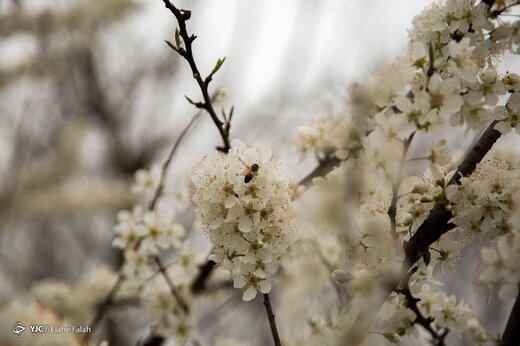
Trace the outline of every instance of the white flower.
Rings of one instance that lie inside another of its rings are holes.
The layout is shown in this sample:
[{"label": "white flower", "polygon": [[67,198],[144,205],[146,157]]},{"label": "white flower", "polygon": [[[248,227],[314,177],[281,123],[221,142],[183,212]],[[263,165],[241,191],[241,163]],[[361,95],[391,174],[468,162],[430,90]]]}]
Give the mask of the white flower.
[{"label": "white flower", "polygon": [[[482,271],[478,277],[481,282],[490,286],[501,285],[499,292],[499,297],[506,301],[513,300],[518,296],[520,284],[520,234],[516,228],[511,233],[503,235],[498,239],[496,246],[486,247],[481,250],[481,258],[484,264]],[[515,218],[519,212],[518,209],[513,214]]]},{"label": "white flower", "polygon": [[463,99],[458,93],[459,84],[458,80],[454,78],[443,79],[437,74],[433,74],[430,78],[428,86],[430,107],[439,111],[441,114],[448,115],[455,112],[458,112],[463,104]]},{"label": "white flower", "polygon": [[520,92],[513,92],[510,97],[506,105],[505,109],[501,107],[494,112],[495,119],[500,120],[498,124],[494,128],[505,134],[511,131],[511,127],[514,128],[519,135],[520,133]]},{"label": "white flower", "polygon": [[520,76],[515,73],[507,73],[502,79],[502,83],[511,91],[520,91]]},{"label": "white flower", "polygon": [[405,116],[410,123],[415,125],[416,128],[428,131],[431,126],[440,122],[440,120],[434,116],[434,112],[428,112],[429,104],[429,97],[425,92],[418,90],[414,92],[414,99],[404,96],[398,96],[393,99],[395,105]]},{"label": "white flower", "polygon": [[472,51],[470,48],[470,38],[463,38],[460,42],[450,41],[448,44],[449,55],[450,57],[448,61],[449,62],[449,66],[448,70],[454,74],[459,76],[466,81],[471,83],[477,81],[477,67],[475,62],[472,57]]},{"label": "white flower", "polygon": [[148,211],[143,216],[142,223],[142,227],[144,227],[144,233],[142,241],[140,245],[140,250],[145,252],[156,253],[160,249],[167,249],[173,247],[181,247],[181,237],[183,237],[185,233],[183,226],[174,220],[174,218],[163,211]]},{"label": "white flower", "polygon": [[150,170],[141,169],[135,172],[135,182],[132,186],[132,192],[153,192],[157,187],[159,183],[161,176],[161,166],[158,164],[153,164]]},{"label": "white flower", "polygon": [[144,234],[145,236],[146,230],[141,223],[143,215],[143,210],[141,206],[138,205],[133,208],[132,212],[124,210],[117,213],[118,224],[113,228],[117,236],[113,241],[112,246],[123,249],[129,247],[135,246]]}]

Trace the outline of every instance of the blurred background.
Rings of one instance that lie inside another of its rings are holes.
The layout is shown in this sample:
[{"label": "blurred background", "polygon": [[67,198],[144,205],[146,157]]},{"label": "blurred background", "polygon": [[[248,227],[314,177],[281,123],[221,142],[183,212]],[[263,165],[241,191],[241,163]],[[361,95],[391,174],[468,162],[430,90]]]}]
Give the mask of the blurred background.
[{"label": "blurred background", "polygon": [[[176,22],[160,0],[0,0],[0,308],[42,280],[55,279],[75,283],[99,263],[118,269],[121,254],[110,247],[117,210],[130,208],[136,200],[129,190],[135,171],[163,161],[170,146],[195,112],[183,96],[199,99],[199,92],[186,63],[164,44],[164,39],[173,40]],[[218,58],[226,57],[225,63],[214,79],[212,90],[223,88],[228,94],[219,108],[234,106],[235,112],[230,135],[249,143],[260,142],[271,147],[296,177],[303,177],[313,166],[313,160],[302,160],[296,152],[293,138],[297,127],[316,117],[332,114],[343,107],[347,87],[354,82],[363,82],[407,50],[407,32],[413,17],[432,1],[334,0],[275,0],[253,1],[228,0],[212,1],[175,1],[176,6],[193,10],[188,30],[198,36],[194,44],[196,60],[203,74],[209,72]],[[221,140],[209,118],[204,114],[177,154],[170,173],[168,192],[187,185],[193,165],[203,154],[212,154]],[[503,320],[491,321],[491,328],[501,327]],[[136,341],[119,336],[121,344]],[[115,326],[114,333],[124,334],[124,328]],[[497,317],[507,310],[497,309]]]}]

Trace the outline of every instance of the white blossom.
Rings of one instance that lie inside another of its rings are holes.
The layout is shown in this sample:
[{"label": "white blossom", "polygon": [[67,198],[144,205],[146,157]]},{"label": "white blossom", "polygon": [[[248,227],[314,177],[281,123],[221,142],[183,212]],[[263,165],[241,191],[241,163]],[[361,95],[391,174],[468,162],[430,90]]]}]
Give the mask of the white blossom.
[{"label": "white blossom", "polygon": [[158,164],[153,164],[150,170],[142,169],[136,171],[135,176],[135,181],[132,187],[132,192],[144,192],[149,193],[154,191],[157,187],[159,183],[161,176],[161,166]]}]

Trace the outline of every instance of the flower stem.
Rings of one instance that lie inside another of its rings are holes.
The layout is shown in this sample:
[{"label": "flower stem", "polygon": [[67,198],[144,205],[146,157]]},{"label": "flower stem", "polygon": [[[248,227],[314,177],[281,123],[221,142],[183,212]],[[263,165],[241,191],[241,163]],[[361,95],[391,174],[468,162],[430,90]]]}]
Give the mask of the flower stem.
[{"label": "flower stem", "polygon": [[268,293],[264,294],[263,293],[264,301],[264,305],[266,309],[267,314],[272,335],[274,343],[275,346],[281,346],[281,343],[276,324],[275,320],[275,316],[273,312],[270,300],[269,294]]}]

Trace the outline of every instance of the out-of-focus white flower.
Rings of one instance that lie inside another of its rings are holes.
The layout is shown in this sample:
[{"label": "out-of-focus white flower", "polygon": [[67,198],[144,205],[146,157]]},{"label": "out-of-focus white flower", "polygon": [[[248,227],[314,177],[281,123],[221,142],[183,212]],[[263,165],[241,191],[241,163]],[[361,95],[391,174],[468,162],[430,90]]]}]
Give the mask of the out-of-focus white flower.
[{"label": "out-of-focus white flower", "polygon": [[156,210],[147,212],[143,215],[142,224],[145,230],[143,236],[140,246],[141,251],[152,253],[157,253],[159,249],[168,249],[172,247],[180,248],[181,244],[181,239],[185,233],[184,227],[179,223],[167,212],[159,210]]},{"label": "out-of-focus white flower", "polygon": [[135,181],[132,187],[132,192],[138,193],[141,192],[153,192],[157,187],[159,183],[161,176],[161,168],[160,164],[156,163],[155,165],[154,163],[150,169],[151,170],[141,169],[135,172]]},{"label": "out-of-focus white flower", "polygon": [[[142,303],[146,311],[154,322],[154,327],[163,335],[174,338],[181,343],[185,342],[189,336],[194,324],[193,316],[184,312],[181,306],[179,306],[178,302],[172,294],[170,288],[162,277],[158,276],[147,283],[141,296]],[[176,287],[185,299],[189,299],[187,290],[183,290],[181,285]]]},{"label": "out-of-focus white flower", "polygon": [[167,249],[181,246],[181,240],[185,233],[184,226],[176,221],[170,213],[160,209],[151,210],[144,212],[141,206],[136,206],[132,212],[126,211],[120,211],[118,214],[118,223],[114,228],[117,235],[113,242],[113,246],[119,248],[136,250],[148,256],[157,254],[162,249]]},{"label": "out-of-focus white flower", "polygon": [[491,287],[500,286],[499,295],[503,300],[508,301],[515,299],[519,295],[520,277],[520,234],[518,226],[518,216],[520,212],[518,208],[520,200],[520,195],[517,191],[513,197],[515,208],[514,212],[510,215],[510,220],[514,227],[510,232],[499,237],[495,246],[485,247],[481,250],[481,258],[484,264],[483,268],[479,276],[479,280],[483,283]]},{"label": "out-of-focus white flower", "polygon": [[88,323],[98,308],[100,302],[102,302],[114,284],[116,277],[115,273],[105,267],[98,267],[88,273],[89,274],[73,287],[63,282],[51,280],[47,280],[34,285],[31,289],[31,296],[39,303],[50,309],[60,316],[65,318],[70,322],[77,325]]},{"label": "out-of-focus white flower", "polygon": [[119,211],[117,215],[118,223],[114,228],[114,231],[117,235],[112,244],[114,247],[123,249],[129,247],[135,246],[144,234],[145,236],[146,230],[141,223],[144,211],[141,206],[138,205],[133,208],[132,212],[125,210]]},{"label": "out-of-focus white flower", "polygon": [[61,319],[55,312],[41,304],[40,304],[29,298],[22,298],[12,301],[2,308],[0,315],[0,324],[6,328],[0,328],[0,345],[42,345],[65,346],[79,346],[83,345],[77,334],[73,333],[33,333],[27,330],[20,335],[20,339],[16,334],[12,332],[12,326],[19,320],[28,330],[30,325],[47,325],[72,327],[68,322]]}]

